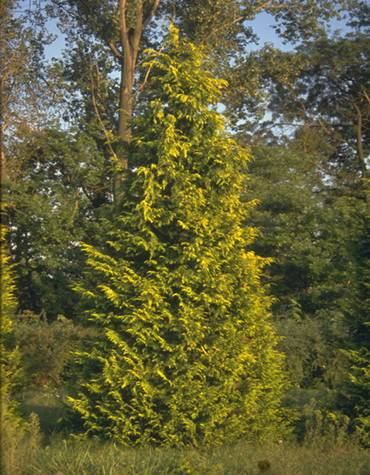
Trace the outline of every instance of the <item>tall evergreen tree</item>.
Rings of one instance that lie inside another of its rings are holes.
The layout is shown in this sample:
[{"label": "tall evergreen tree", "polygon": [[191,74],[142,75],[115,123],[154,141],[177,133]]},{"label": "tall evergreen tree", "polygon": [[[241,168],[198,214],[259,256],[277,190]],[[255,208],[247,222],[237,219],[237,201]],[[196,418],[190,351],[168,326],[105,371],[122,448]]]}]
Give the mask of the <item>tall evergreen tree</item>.
[{"label": "tall evergreen tree", "polygon": [[[17,304],[15,280],[6,242],[7,232],[7,227],[1,224],[0,229],[0,384],[1,388],[0,399],[0,438],[1,442],[0,455],[0,473],[20,473],[18,458],[27,457],[39,441],[39,425],[37,416],[32,413],[27,421],[20,416],[19,405],[15,398],[22,372],[20,353],[15,342],[14,327]],[[2,203],[1,214],[5,208]]]},{"label": "tall evergreen tree", "polygon": [[8,399],[12,391],[18,370],[19,364],[19,355],[14,345],[13,330],[14,316],[16,308],[15,285],[10,262],[10,258],[6,249],[7,245],[6,240],[6,227],[1,224],[0,231],[0,241],[1,245],[0,250],[1,265],[0,284],[0,313],[1,317],[0,334],[0,346],[1,354],[0,367],[1,389],[1,408],[5,404],[9,403]]},{"label": "tall evergreen tree", "polygon": [[148,443],[176,445],[186,443],[219,443],[240,438],[267,438],[281,434],[282,424],[279,403],[284,383],[281,367],[281,356],[276,350],[276,337],[270,322],[269,301],[259,281],[265,261],[247,249],[255,235],[254,229],[242,226],[253,204],[240,201],[248,155],[225,133],[223,119],[211,105],[217,104],[223,81],[215,79],[204,68],[202,54],[195,45],[180,41],[177,29],[172,28],[166,49],[161,52],[149,51],[146,62],[148,70],[147,104],[136,124],[135,138],[131,146],[130,159],[137,167],[129,178],[123,208],[107,240],[105,250],[84,245],[90,270],[85,284],[77,289],[91,300],[90,322],[101,329],[101,338],[91,351],[77,354],[85,379],[70,402],[80,415],[87,432],[133,444]]},{"label": "tall evergreen tree", "polygon": [[13,399],[15,387],[19,370],[19,353],[14,343],[14,316],[16,308],[15,285],[10,262],[10,258],[7,252],[6,233],[6,226],[0,225],[0,256],[1,260],[0,273],[0,380],[1,387],[0,402],[0,436],[1,440],[0,465],[0,469],[2,473],[7,473],[7,469],[11,458],[7,452],[12,443],[11,439],[16,440],[17,434],[22,432],[22,422],[18,413],[18,408]]}]

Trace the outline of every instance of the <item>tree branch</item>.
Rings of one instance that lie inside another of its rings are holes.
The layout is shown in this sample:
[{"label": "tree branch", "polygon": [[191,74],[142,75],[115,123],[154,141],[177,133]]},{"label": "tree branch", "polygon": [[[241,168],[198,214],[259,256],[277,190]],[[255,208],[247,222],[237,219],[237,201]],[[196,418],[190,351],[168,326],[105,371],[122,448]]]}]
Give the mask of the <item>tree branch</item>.
[{"label": "tree branch", "polygon": [[[153,67],[153,63],[151,63],[147,70],[142,83],[139,88],[140,92],[143,91],[149,78],[151,71]],[[160,47],[159,53],[163,51],[163,46],[161,49]]]},{"label": "tree branch", "polygon": [[[101,117],[98,107],[96,98],[94,81],[94,77],[92,69],[94,69],[93,68],[92,64],[91,67],[90,77],[91,85],[92,103],[94,110],[95,114],[97,118],[99,124],[105,136],[107,145],[113,159],[116,161],[118,160],[117,156],[113,148],[111,141],[111,135],[108,130],[107,130]],[[95,64],[95,68],[97,69],[97,67]],[[98,70],[96,74],[99,74]]]},{"label": "tree branch", "polygon": [[130,46],[128,36],[128,31],[126,18],[127,0],[119,0],[119,5],[120,27],[120,36],[121,44],[123,48],[123,52],[125,56],[129,54]]},{"label": "tree branch", "polygon": [[135,26],[134,30],[132,34],[132,57],[134,68],[136,63],[138,53],[143,29],[143,0],[136,0],[135,22]]},{"label": "tree branch", "polygon": [[367,89],[363,89],[363,90],[362,92],[365,98],[369,104],[370,106],[370,98],[366,90]]},{"label": "tree branch", "polygon": [[366,167],[363,147],[362,138],[362,131],[363,127],[362,114],[360,109],[356,104],[352,104],[356,112],[356,118],[357,120],[355,125],[356,131],[357,153],[358,158],[361,170],[362,176],[364,179],[366,176],[366,171],[367,173]]},{"label": "tree branch", "polygon": [[112,39],[109,43],[108,41],[108,45],[112,52],[115,57],[121,61],[123,56],[121,52],[119,52]]},{"label": "tree branch", "polygon": [[143,17],[143,29],[145,29],[147,25],[148,25],[155,14],[160,2],[160,0],[154,0],[154,1],[151,7],[148,12],[148,14]]}]

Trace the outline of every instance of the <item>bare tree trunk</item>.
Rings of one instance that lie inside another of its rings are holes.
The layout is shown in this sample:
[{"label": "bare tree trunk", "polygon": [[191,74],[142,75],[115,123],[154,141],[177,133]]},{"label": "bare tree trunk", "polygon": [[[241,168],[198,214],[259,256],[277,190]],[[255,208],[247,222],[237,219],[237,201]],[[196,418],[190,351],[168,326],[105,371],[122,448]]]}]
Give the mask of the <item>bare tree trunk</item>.
[{"label": "bare tree trunk", "polygon": [[[5,21],[5,17],[8,13],[4,3],[0,9],[0,80],[0,199],[3,204],[4,183],[6,180],[6,161],[4,147],[4,134],[5,112],[4,96],[5,59],[5,30],[4,25]],[[0,221],[2,225],[6,220],[4,209],[0,209]]]},{"label": "bare tree trunk", "polygon": [[[120,142],[118,146],[117,155],[119,162],[119,169],[117,173],[114,186],[115,190],[115,197],[119,196],[119,191],[122,186],[123,175],[125,170],[129,167],[127,151],[127,145],[130,143],[132,135],[131,123],[134,109],[134,90],[135,74],[137,66],[137,62],[143,31],[153,16],[161,0],[152,0],[145,2],[145,0],[136,0],[134,10],[129,12],[128,0],[119,0],[118,4],[120,24],[119,49],[112,42],[109,45],[113,53],[119,60],[121,64],[121,74],[119,100],[119,113],[118,136]],[[134,19],[133,24],[128,25],[128,12]]]},{"label": "bare tree trunk", "polygon": [[6,176],[6,165],[4,149],[4,121],[3,98],[3,80],[1,74],[2,67],[0,65],[0,171],[1,189],[2,191],[2,186]]},{"label": "bare tree trunk", "polygon": [[361,111],[357,105],[355,105],[356,112],[357,116],[357,120],[355,126],[356,132],[357,154],[362,176],[362,178],[366,178],[366,168],[365,159],[362,140],[363,127],[362,122],[362,115]]},{"label": "bare tree trunk", "polygon": [[[134,79],[138,49],[142,34],[142,17],[143,13],[142,0],[137,0],[135,15],[135,27],[129,29],[126,16],[127,10],[127,0],[119,0],[120,28],[120,43],[122,52],[121,69],[120,101],[118,134],[121,140],[125,143],[129,143],[131,139],[131,126],[130,122],[132,117],[133,109],[133,95]],[[128,167],[126,163],[124,168]]]},{"label": "bare tree trunk", "polygon": [[[121,52],[119,54],[121,61],[121,76],[120,95],[119,118],[118,134],[121,140],[125,143],[131,142],[131,123],[134,105],[134,81],[137,62],[143,31],[153,16],[159,4],[159,0],[152,0],[146,13],[144,10],[144,0],[136,0],[135,9],[134,16],[135,20],[134,25],[129,26],[127,21],[128,5],[128,0],[119,0],[120,30],[120,44]],[[126,162],[125,168],[129,165]]]}]

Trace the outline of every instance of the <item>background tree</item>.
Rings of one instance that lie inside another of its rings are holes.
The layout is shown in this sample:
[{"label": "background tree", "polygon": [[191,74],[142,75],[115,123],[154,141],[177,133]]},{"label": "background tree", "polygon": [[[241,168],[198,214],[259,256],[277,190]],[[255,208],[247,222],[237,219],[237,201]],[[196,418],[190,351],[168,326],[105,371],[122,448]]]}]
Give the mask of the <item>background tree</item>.
[{"label": "background tree", "polygon": [[[134,2],[126,0],[98,2],[90,1],[81,3],[73,0],[52,2],[56,8],[62,23],[65,27],[64,31],[70,35],[81,47],[80,52],[88,53],[88,37],[93,36],[102,43],[103,48],[111,53],[118,64],[119,74],[119,80],[118,97],[119,95],[117,126],[109,128],[119,141],[119,145],[114,154],[119,162],[119,169],[121,173],[128,165],[124,145],[129,143],[131,139],[131,125],[134,103],[134,86],[138,57],[141,47],[141,42],[144,30],[150,22],[159,4],[159,0],[139,0]],[[91,63],[82,75],[89,77],[91,67]],[[94,50],[90,47],[90,54]],[[71,22],[75,25],[70,27]]]},{"label": "background tree", "polygon": [[274,262],[268,269],[266,277],[275,300],[273,313],[279,334],[283,336],[281,348],[287,357],[287,366],[293,386],[288,401],[302,411],[303,406],[320,408],[324,411],[338,411],[348,368],[341,350],[356,339],[357,327],[364,318],[362,265],[363,255],[361,249],[366,233],[367,205],[361,198],[338,196],[325,181],[326,177],[321,174],[319,165],[325,150],[325,136],[320,139],[316,133],[311,135],[311,149],[303,150],[302,139],[307,146],[307,137],[298,137],[283,146],[254,146],[255,161],[250,165],[250,182],[247,197],[254,196],[262,202],[251,215],[251,222],[260,229],[260,235],[253,247],[260,255],[272,257]]},{"label": "background tree", "polygon": [[349,187],[351,193],[362,190],[364,198],[364,186],[367,176],[367,168],[366,159],[369,147],[368,126],[370,109],[369,92],[369,61],[370,42],[365,31],[350,32],[345,38],[331,39],[324,37],[317,41],[306,44],[296,53],[277,53],[276,61],[285,65],[284,56],[289,58],[288,62],[292,65],[301,63],[293,73],[287,65],[289,79],[284,82],[282,69],[275,76],[271,93],[272,99],[272,108],[276,113],[276,118],[282,117],[284,121],[293,123],[303,119],[308,127],[322,129],[333,149],[332,157],[326,161],[327,173],[337,176],[335,185]]},{"label": "background tree", "polygon": [[9,198],[13,204],[8,214],[12,226],[10,234],[13,258],[18,267],[20,311],[29,310],[36,313],[42,313],[51,320],[60,315],[74,317],[77,311],[77,299],[71,288],[71,282],[80,276],[83,257],[77,243],[88,235],[94,236],[98,240],[99,232],[98,217],[104,208],[103,191],[99,189],[102,181],[104,158],[96,146],[96,142],[83,132],[76,135],[55,129],[46,129],[26,134],[22,141],[14,143],[8,150],[13,160],[9,170],[13,179],[9,187]]},{"label": "background tree", "polygon": [[[250,166],[251,181],[247,196],[258,198],[261,204],[252,215],[252,221],[262,232],[254,245],[257,253],[275,258],[267,273],[267,280],[276,299],[273,312],[279,333],[283,336],[282,348],[287,357],[287,366],[294,385],[288,396],[288,402],[297,408],[307,422],[320,411],[323,416],[330,413],[333,421],[347,423],[341,413],[353,418],[356,403],[365,421],[367,416],[359,391],[356,397],[351,392],[359,382],[358,375],[363,375],[362,394],[366,394],[366,361],[368,334],[366,312],[367,259],[365,251],[368,231],[367,216],[367,164],[360,158],[368,146],[367,130],[361,128],[368,120],[368,81],[367,60],[369,44],[366,33],[366,16],[368,10],[361,1],[351,12],[351,25],[357,27],[340,38],[321,35],[315,40],[310,39],[294,50],[283,52],[269,46],[250,55],[234,77],[237,94],[242,101],[231,90],[229,108],[240,140],[253,146],[255,159]],[[258,93],[252,98],[239,96],[248,83],[238,79],[243,72],[252,71],[252,85]],[[350,371],[350,363],[343,354],[344,347],[359,365]],[[352,386],[345,384],[348,378],[358,382]],[[350,353],[361,347],[360,354]],[[298,430],[304,432],[305,428],[298,424]]]},{"label": "background tree", "polygon": [[[51,5],[55,14],[59,17],[62,30],[68,35],[69,41],[73,46],[70,56],[73,74],[80,84],[86,84],[91,94],[91,63],[99,69],[105,82],[109,71],[101,67],[104,62],[102,55],[111,55],[112,61],[110,67],[118,73],[119,82],[116,86],[116,97],[114,108],[119,114],[109,118],[107,130],[113,131],[115,144],[115,153],[121,170],[127,168],[124,144],[131,140],[131,122],[134,111],[134,101],[140,86],[135,83],[135,76],[139,77],[140,70],[138,60],[144,46],[154,44],[158,46],[170,17],[175,20],[182,32],[198,44],[207,45],[218,69],[224,71],[240,56],[244,57],[246,45],[255,39],[254,32],[247,22],[263,11],[276,17],[280,26],[277,30],[286,40],[295,41],[301,36],[307,37],[317,34],[323,29],[321,22],[329,19],[336,15],[345,2],[339,1],[329,3],[320,0],[255,2],[253,3],[236,0],[194,2],[190,0],[175,2],[167,0],[142,0],[133,2],[126,0],[97,2],[92,0],[83,3],[73,0],[52,0]],[[90,63],[81,62],[81,57]],[[151,21],[157,14],[157,21]]]},{"label": "background tree", "polygon": [[[67,236],[63,227],[72,221],[69,211],[71,207],[71,198],[53,191],[61,189],[59,181],[69,180],[62,172],[65,164],[60,165],[62,150],[56,151],[56,138],[46,131],[47,127],[56,128],[56,116],[53,101],[56,97],[55,91],[48,82],[48,73],[43,51],[52,38],[45,28],[45,19],[38,8],[24,10],[24,5],[20,2],[6,1],[1,4],[1,90],[1,147],[2,157],[1,180],[1,196],[8,204],[6,212],[2,214],[2,218],[9,226],[7,237],[10,243],[12,261],[18,265],[19,289],[19,309],[46,313],[51,316],[67,311],[72,307],[70,298],[65,299],[66,289],[61,290],[66,281],[67,272],[63,274],[66,264],[64,256],[76,252],[65,250],[71,247],[72,235]],[[54,150],[54,158],[50,155],[47,159],[41,151],[45,146],[46,141],[50,143],[48,151]],[[59,208],[64,208],[64,219],[60,219],[61,213],[56,217]],[[63,241],[63,250],[52,244]],[[54,238],[47,234],[50,229],[54,229]],[[58,292],[63,295],[61,299],[57,297]],[[67,301],[66,307],[60,304]],[[68,207],[68,220],[66,217]]]},{"label": "background tree", "polygon": [[52,40],[52,36],[46,31],[42,16],[40,16],[38,11],[31,12],[27,10],[22,12],[20,2],[12,0],[5,0],[0,6],[0,26],[1,30],[0,45],[1,60],[0,65],[0,140],[2,163],[2,181],[6,180],[6,143],[11,135],[17,134],[17,130],[22,129],[23,133],[32,124],[33,129],[41,125],[51,110],[48,100],[49,96],[45,92],[45,85],[41,78],[44,70],[43,53],[45,46]]}]

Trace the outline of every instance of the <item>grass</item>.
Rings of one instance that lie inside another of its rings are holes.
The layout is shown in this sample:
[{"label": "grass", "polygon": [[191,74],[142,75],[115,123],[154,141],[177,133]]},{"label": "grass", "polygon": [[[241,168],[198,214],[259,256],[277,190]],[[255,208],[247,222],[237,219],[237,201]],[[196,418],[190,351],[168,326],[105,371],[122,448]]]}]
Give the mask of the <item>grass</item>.
[{"label": "grass", "polygon": [[124,448],[111,443],[104,443],[93,440],[79,441],[71,438],[63,439],[61,434],[53,432],[63,411],[60,399],[47,392],[29,393],[24,402],[23,408],[26,413],[33,411],[39,416],[43,442],[40,444],[40,434],[36,426],[32,430],[28,430],[28,437],[22,437],[10,426],[7,430],[7,449],[2,451],[6,469],[3,475],[235,475],[370,475],[370,452],[348,441],[334,445],[322,439],[314,441],[311,445],[288,444],[252,445],[241,442],[236,445],[210,449],[185,448],[181,449],[159,448],[140,448],[136,449]]},{"label": "grass", "polygon": [[50,445],[36,450],[22,473],[27,475],[164,475],[257,475],[262,473],[272,475],[370,475],[370,452],[352,445],[344,445],[339,447],[319,448],[284,445],[253,446],[243,443],[230,447],[202,450],[190,449],[155,449],[151,448],[133,449],[120,448],[113,444],[105,444],[93,441],[54,440]]}]

